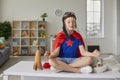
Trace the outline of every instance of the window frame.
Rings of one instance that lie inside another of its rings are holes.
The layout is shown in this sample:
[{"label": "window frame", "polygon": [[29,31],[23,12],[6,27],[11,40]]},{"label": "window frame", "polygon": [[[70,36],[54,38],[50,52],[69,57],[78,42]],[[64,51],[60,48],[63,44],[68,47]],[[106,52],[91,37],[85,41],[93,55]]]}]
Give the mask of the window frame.
[{"label": "window frame", "polygon": [[[104,38],[104,0],[101,0],[101,10],[100,14],[101,12],[100,16],[101,15],[100,19],[101,17],[100,22],[101,28],[100,35],[92,36],[88,35],[87,33],[87,29],[88,25],[87,27],[88,22],[87,24],[87,19],[88,15],[87,17],[88,10],[87,12],[87,5],[88,7],[87,2],[89,0],[86,0],[86,37],[89,38]],[[94,18],[94,17],[93,16],[93,18]]]}]

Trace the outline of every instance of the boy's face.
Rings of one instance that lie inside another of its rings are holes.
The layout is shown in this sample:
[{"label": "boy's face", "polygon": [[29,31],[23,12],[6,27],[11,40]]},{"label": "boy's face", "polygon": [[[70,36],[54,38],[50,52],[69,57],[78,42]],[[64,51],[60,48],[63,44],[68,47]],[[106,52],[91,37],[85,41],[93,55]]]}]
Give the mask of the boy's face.
[{"label": "boy's face", "polygon": [[70,31],[75,29],[76,25],[76,19],[73,17],[69,17],[64,20],[66,28],[66,29]]}]

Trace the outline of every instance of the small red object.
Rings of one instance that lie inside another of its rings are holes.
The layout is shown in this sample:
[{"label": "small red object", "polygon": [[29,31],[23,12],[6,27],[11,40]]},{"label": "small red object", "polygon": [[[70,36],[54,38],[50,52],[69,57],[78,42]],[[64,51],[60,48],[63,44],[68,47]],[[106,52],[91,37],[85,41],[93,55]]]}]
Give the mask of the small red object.
[{"label": "small red object", "polygon": [[50,64],[47,62],[46,61],[43,65],[43,68],[46,69],[50,68]]}]

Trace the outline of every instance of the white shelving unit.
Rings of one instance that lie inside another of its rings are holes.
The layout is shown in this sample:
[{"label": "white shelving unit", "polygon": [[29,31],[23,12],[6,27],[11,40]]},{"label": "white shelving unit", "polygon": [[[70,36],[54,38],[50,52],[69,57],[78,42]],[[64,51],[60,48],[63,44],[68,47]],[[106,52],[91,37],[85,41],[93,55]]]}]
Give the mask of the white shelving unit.
[{"label": "white shelving unit", "polygon": [[38,47],[41,47],[42,51],[42,53],[43,55],[46,49],[46,22],[44,21],[13,21],[12,34],[12,51],[13,55],[34,55]]},{"label": "white shelving unit", "polygon": [[55,39],[56,38],[52,37],[50,39],[50,51],[52,52],[53,47]]}]

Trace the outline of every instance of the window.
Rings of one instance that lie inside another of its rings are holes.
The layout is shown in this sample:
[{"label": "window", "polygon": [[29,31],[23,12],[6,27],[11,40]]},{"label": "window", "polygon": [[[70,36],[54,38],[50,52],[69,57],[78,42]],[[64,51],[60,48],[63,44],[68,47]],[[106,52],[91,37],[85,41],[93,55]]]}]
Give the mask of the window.
[{"label": "window", "polygon": [[104,37],[104,25],[103,27],[104,21],[103,6],[103,0],[87,0],[87,20],[86,18],[87,24],[87,29],[86,27],[87,33],[86,31],[87,37],[92,38],[97,38]]}]

